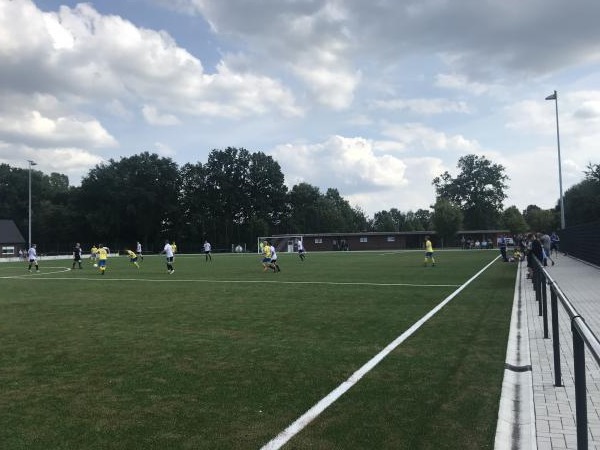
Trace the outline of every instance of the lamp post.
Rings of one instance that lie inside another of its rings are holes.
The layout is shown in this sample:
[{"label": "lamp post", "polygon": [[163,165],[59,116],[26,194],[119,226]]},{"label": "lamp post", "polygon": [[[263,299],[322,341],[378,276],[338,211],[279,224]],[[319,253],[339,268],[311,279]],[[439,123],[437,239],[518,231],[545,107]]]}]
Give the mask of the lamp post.
[{"label": "lamp post", "polygon": [[564,203],[562,183],[561,155],[560,146],[559,121],[558,116],[558,104],[557,99],[558,97],[556,89],[554,93],[546,97],[545,100],[555,100],[556,122],[557,145],[558,149],[558,158],[559,180],[560,202],[561,225],[561,229],[565,229],[565,216]]},{"label": "lamp post", "polygon": [[28,182],[29,189],[28,216],[28,248],[31,248],[32,241],[31,240],[31,216],[32,212],[31,203],[32,203],[31,198],[32,198],[31,193],[31,180],[32,166],[34,166],[37,164],[33,161],[28,159],[29,167],[29,184]]}]

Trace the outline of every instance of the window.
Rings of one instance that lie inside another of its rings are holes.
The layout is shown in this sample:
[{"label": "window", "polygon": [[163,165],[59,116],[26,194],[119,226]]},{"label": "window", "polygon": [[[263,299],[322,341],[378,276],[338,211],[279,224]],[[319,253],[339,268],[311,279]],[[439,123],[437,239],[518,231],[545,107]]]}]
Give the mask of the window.
[{"label": "window", "polygon": [[15,254],[15,250],[14,246],[2,246],[2,255],[5,256],[9,255],[13,255]]},{"label": "window", "polygon": [[395,242],[396,238],[395,240],[395,236],[388,236],[387,238],[387,242]]},{"label": "window", "polygon": [[366,243],[368,242],[368,238],[366,237],[360,237],[360,242],[362,243]]},{"label": "window", "polygon": [[315,238],[314,241],[315,244],[322,244],[322,238]]}]

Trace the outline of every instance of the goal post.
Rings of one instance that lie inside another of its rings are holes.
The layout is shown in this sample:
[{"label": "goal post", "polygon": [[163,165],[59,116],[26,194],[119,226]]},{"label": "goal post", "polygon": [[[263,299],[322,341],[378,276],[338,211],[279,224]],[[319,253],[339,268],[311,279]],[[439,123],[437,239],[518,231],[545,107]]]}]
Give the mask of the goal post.
[{"label": "goal post", "polygon": [[285,236],[264,236],[258,237],[257,243],[258,253],[262,253],[262,246],[264,241],[268,241],[271,246],[275,247],[275,251],[278,253],[292,253],[297,251],[297,241],[303,241],[303,236],[299,235],[287,235]]}]

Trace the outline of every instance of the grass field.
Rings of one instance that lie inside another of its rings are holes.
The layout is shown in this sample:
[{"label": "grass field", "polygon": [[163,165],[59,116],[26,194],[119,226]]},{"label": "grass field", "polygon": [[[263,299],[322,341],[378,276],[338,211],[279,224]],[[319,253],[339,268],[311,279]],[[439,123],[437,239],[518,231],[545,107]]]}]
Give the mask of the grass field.
[{"label": "grass field", "polygon": [[[71,261],[40,261],[40,273],[29,274],[23,263],[0,263],[0,449],[260,449],[495,258],[496,251],[437,251],[438,266],[422,268],[422,252],[310,253],[302,263],[296,255],[280,254],[281,273],[264,273],[257,255],[215,254],[210,264],[201,256],[177,255],[174,274],[168,274],[162,257],[146,257],[138,270],[124,257],[110,258],[104,277],[86,261],[83,270],[69,270]],[[480,449],[493,447],[516,272],[515,265],[496,262],[286,444],[287,449]]]}]

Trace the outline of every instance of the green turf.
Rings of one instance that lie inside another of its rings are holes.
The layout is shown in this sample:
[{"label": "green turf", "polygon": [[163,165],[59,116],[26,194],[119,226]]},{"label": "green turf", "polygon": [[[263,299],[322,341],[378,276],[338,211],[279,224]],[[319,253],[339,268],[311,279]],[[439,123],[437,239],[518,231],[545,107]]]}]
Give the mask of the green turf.
[{"label": "green turf", "polygon": [[[110,258],[106,274],[102,276],[86,261],[83,270],[64,271],[71,261],[40,261],[40,273],[29,274],[21,263],[0,263],[0,386],[0,448],[53,449],[205,448],[232,449],[260,448],[493,259],[496,252],[437,252],[438,266],[423,268],[421,252],[310,253],[303,263],[294,255],[280,254],[281,273],[263,272],[258,255],[213,255],[213,263],[206,263],[203,256],[177,256],[174,274],[168,276],[162,257],[146,257],[139,271],[124,257]],[[289,443],[287,448],[492,448],[514,285],[515,265],[498,263],[493,266]]]}]

